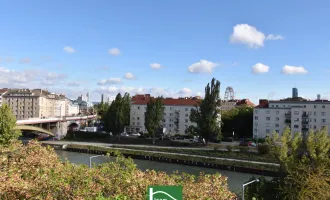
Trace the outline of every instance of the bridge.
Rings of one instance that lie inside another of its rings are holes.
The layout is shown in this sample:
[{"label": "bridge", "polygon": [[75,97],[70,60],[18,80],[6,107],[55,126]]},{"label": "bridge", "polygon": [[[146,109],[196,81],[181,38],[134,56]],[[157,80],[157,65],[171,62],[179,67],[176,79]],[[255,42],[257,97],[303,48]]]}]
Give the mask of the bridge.
[{"label": "bridge", "polygon": [[26,130],[39,132],[47,134],[51,136],[56,136],[51,132],[42,128],[37,127],[33,126],[25,125],[18,125],[14,128],[17,130]]},{"label": "bridge", "polygon": [[36,118],[21,120],[17,120],[16,124],[16,128],[20,130],[27,130],[40,132],[45,133],[49,135],[56,136],[62,136],[66,134],[68,127],[72,124],[77,124],[79,127],[79,124],[88,122],[86,121],[88,120],[95,119],[98,117],[95,115],[90,115],[86,116],[66,116],[62,117],[42,118]]}]

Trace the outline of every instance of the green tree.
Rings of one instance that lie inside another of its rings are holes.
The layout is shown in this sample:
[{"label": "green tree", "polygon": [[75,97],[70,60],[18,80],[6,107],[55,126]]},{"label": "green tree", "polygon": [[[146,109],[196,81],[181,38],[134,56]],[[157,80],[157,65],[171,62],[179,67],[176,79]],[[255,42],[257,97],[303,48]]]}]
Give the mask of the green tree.
[{"label": "green tree", "polygon": [[191,110],[190,120],[196,123],[198,132],[200,137],[204,138],[206,141],[206,146],[210,140],[214,138],[218,138],[221,134],[221,121],[219,120],[220,114],[220,82],[213,78],[210,85],[209,82],[205,88],[205,96],[203,100]]},{"label": "green tree", "polygon": [[282,136],[281,137],[275,133],[266,141],[270,144],[275,155],[278,159],[280,163],[285,176],[283,179],[283,183],[280,188],[286,199],[316,199],[330,199],[330,160],[329,156],[330,146],[330,137],[327,128],[315,132],[311,129],[305,141],[300,133],[295,133],[293,137],[289,128],[286,128]]},{"label": "green tree", "polygon": [[155,99],[150,99],[150,100],[147,104],[147,106],[145,114],[145,126],[147,130],[149,135],[152,137],[153,143],[154,145],[155,143],[155,135],[157,131],[161,127],[163,118],[164,118],[164,110],[165,108],[162,101],[162,97],[159,97]]},{"label": "green tree", "polygon": [[17,140],[21,133],[19,130],[15,129],[16,125],[16,119],[14,115],[12,113],[11,109],[7,104],[3,104],[0,108],[0,145],[5,145],[5,146],[9,144],[13,141]]},{"label": "green tree", "polygon": [[127,117],[127,115],[129,116],[130,105],[131,104],[126,101],[129,101],[129,95],[126,93],[123,98],[120,93],[118,93],[115,99],[111,104],[103,118],[104,123],[104,127],[107,132],[112,132],[113,135],[117,135],[117,136],[124,130],[124,126],[128,124],[129,124],[129,117]]},{"label": "green tree", "polygon": [[193,136],[197,136],[198,134],[198,132],[197,127],[196,127],[192,125],[190,125],[190,126],[186,128],[185,133]]},{"label": "green tree", "polygon": [[228,111],[222,113],[221,118],[221,119],[223,123],[222,129],[222,133],[226,136],[231,137],[233,131],[235,132],[235,136],[244,137],[252,137],[253,135],[253,108],[249,106],[243,105],[242,106],[238,106]]},{"label": "green tree", "polygon": [[95,105],[94,104],[94,109],[96,112],[96,113],[98,116],[99,117],[102,119],[104,118],[104,116],[109,108],[109,104],[107,103],[102,102],[102,103]]}]

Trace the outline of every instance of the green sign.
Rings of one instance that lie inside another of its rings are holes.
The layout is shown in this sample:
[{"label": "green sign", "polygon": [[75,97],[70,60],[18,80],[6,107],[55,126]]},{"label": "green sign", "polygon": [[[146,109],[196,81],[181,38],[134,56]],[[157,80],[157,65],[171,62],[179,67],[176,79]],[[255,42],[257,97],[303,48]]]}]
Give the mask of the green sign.
[{"label": "green sign", "polygon": [[183,198],[182,190],[182,186],[149,186],[148,189],[147,194],[148,192],[148,200],[182,200]]}]

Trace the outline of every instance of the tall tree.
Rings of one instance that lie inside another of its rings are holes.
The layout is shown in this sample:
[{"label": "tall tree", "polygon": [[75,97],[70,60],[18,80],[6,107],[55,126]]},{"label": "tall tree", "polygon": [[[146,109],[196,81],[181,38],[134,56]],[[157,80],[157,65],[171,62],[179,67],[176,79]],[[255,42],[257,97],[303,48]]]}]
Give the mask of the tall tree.
[{"label": "tall tree", "polygon": [[197,129],[199,133],[200,137],[205,139],[207,145],[210,140],[214,138],[218,138],[221,134],[221,130],[220,109],[220,82],[213,77],[211,84],[209,82],[205,88],[205,96],[203,100],[191,110],[190,121],[197,123]]},{"label": "tall tree", "polygon": [[16,125],[16,119],[14,115],[12,113],[11,109],[7,104],[3,104],[0,108],[0,145],[7,145],[11,143],[12,141],[17,140],[21,133],[19,130],[15,129]]},{"label": "tall tree", "polygon": [[94,109],[96,112],[99,118],[100,117],[102,119],[106,113],[109,107],[109,104],[107,103],[101,102],[100,104],[94,105]]},{"label": "tall tree", "polygon": [[129,125],[130,121],[130,109],[131,99],[129,93],[125,93],[123,97],[123,102],[122,100],[123,105],[124,119],[124,125]]},{"label": "tall tree", "polygon": [[221,119],[223,123],[222,129],[222,133],[226,136],[230,136],[231,138],[233,130],[235,131],[235,136],[244,137],[252,137],[253,135],[253,131],[252,133],[253,127],[253,108],[249,106],[243,105],[234,108],[228,111],[222,113],[221,118]]},{"label": "tall tree", "polygon": [[308,135],[306,140],[304,140],[300,133],[295,133],[293,137],[289,128],[286,129],[281,137],[277,134],[275,132],[273,136],[266,141],[271,145],[272,149],[279,161],[285,175],[281,189],[286,199],[330,199],[330,143],[330,137],[328,134],[327,128],[315,132],[311,130]]},{"label": "tall tree", "polygon": [[145,126],[148,132],[148,134],[152,137],[153,143],[154,145],[155,141],[155,135],[157,131],[158,130],[159,130],[162,124],[163,123],[161,123],[164,117],[164,110],[165,108],[162,101],[162,97],[159,97],[155,99],[150,99],[150,101],[148,102],[145,114]]},{"label": "tall tree", "polygon": [[112,132],[113,135],[117,135],[118,136],[124,129],[124,127],[127,123],[127,117],[124,115],[127,115],[127,106],[129,106],[130,105],[125,102],[125,95],[124,97],[119,93],[118,93],[115,99],[111,104],[106,113],[104,116],[104,127],[107,132]]}]

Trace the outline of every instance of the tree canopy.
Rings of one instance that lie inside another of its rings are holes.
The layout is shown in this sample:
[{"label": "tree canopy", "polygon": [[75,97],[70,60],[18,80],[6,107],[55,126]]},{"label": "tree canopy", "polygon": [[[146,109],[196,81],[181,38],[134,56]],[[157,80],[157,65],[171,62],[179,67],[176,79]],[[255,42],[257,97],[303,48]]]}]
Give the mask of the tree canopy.
[{"label": "tree canopy", "polygon": [[205,88],[205,96],[203,100],[191,110],[190,120],[197,124],[196,130],[198,131],[199,136],[206,140],[206,144],[212,139],[221,135],[221,131],[220,110],[220,82],[213,77],[211,84],[209,82]]},{"label": "tree canopy", "polygon": [[130,98],[128,93],[127,93],[123,96],[119,93],[118,93],[114,101],[112,102],[103,118],[104,123],[104,127],[107,132],[111,132],[115,135],[117,135],[124,130],[124,126],[129,124],[130,108]]},{"label": "tree canopy", "polygon": [[21,133],[20,131],[15,129],[16,125],[16,119],[12,112],[10,107],[6,104],[3,104],[0,108],[0,145],[7,145],[11,143],[12,141],[17,140]]},{"label": "tree canopy", "polygon": [[289,128],[286,128],[281,137],[277,134],[275,132],[271,138],[267,139],[267,143],[271,146],[274,153],[281,164],[285,176],[283,180],[283,183],[280,188],[286,199],[330,199],[330,142],[330,137],[327,128],[315,132],[311,129],[305,141],[300,133],[295,133],[293,137]]},{"label": "tree canopy", "polygon": [[253,137],[253,108],[249,106],[241,105],[243,106],[238,106],[228,111],[226,111],[222,113],[221,118],[223,124],[222,129],[222,133],[226,136],[232,136],[233,129],[234,130],[235,134],[235,136],[244,137]]},{"label": "tree canopy", "polygon": [[164,117],[164,110],[165,108],[162,101],[162,97],[159,97],[155,99],[150,99],[150,100],[147,104],[147,106],[145,114],[145,126],[147,130],[149,135],[153,138],[155,138],[156,131],[162,126],[162,121]]}]

